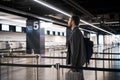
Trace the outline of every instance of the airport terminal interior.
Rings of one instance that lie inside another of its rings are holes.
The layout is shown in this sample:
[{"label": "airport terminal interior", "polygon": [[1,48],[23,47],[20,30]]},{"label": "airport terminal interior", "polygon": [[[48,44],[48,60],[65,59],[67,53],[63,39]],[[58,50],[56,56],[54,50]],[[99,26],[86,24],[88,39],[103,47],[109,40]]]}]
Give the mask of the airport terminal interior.
[{"label": "airport terminal interior", "polygon": [[[67,80],[66,76],[70,69],[74,69],[77,68],[66,64],[67,48],[67,42],[70,36],[71,32],[68,26],[68,22],[69,18],[73,15],[77,15],[80,17],[80,21],[79,28],[82,33],[84,37],[89,38],[93,43],[93,53],[91,58],[89,64],[84,64],[83,67],[79,67],[83,72],[84,80],[120,80],[120,8],[120,4],[118,0],[108,0],[110,1],[102,0],[96,0],[92,1],[88,0],[0,0],[0,80]],[[74,80],[81,80],[79,79],[75,79]],[[72,80],[74,79],[68,79]],[[76,77],[78,76],[73,76]]]}]

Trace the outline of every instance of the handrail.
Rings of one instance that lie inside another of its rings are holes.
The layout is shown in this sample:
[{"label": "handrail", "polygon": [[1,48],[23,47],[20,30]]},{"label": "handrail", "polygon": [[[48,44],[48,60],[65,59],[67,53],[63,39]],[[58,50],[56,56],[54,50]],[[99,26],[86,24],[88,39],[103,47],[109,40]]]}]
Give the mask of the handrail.
[{"label": "handrail", "polygon": [[108,50],[119,46],[111,46],[111,47],[104,49],[103,50],[103,51]]},{"label": "handrail", "polygon": [[41,56],[41,58],[48,58],[59,59],[66,59],[66,57],[57,57],[45,56]]},{"label": "handrail", "polygon": [[[101,68],[87,67],[76,67],[64,65],[60,65],[59,64],[59,68],[64,68],[71,69],[75,69],[86,70],[90,70],[94,71],[92,70],[97,71],[103,71],[116,72],[120,72],[120,69],[115,69],[105,68]],[[8,66],[21,67],[35,67],[39,68],[37,67],[46,68],[51,68],[52,66],[56,68],[57,66],[58,68],[58,66],[54,65],[39,65],[33,64],[35,65],[31,64],[17,64],[5,63],[1,63],[0,66]]]},{"label": "handrail", "polygon": [[113,59],[105,58],[92,58],[89,60],[103,60],[114,61],[120,61],[120,59],[111,58]]},{"label": "handrail", "polygon": [[14,50],[16,51],[8,50],[0,50],[0,53],[17,53],[15,52],[19,53],[20,52],[25,53],[27,51],[25,50]]},{"label": "handrail", "polygon": [[[103,53],[99,52],[99,54],[105,54],[108,55],[110,54],[115,55],[120,55],[120,53]],[[94,54],[98,54],[97,52],[92,53]]]},{"label": "handrail", "polygon": [[[120,59],[111,58],[113,59],[105,58],[92,58],[89,60],[102,60],[115,61],[120,61]],[[66,57],[55,57],[45,56],[41,56],[41,58],[46,58],[59,59],[66,59]]]},{"label": "handrail", "polygon": [[0,63],[0,66],[9,66],[22,67],[46,67],[46,68],[54,66],[55,65],[42,65],[30,64],[18,64],[6,63]]},{"label": "handrail", "polygon": [[6,56],[0,55],[0,58],[39,58],[39,56],[38,55],[34,56]]},{"label": "handrail", "polygon": [[102,46],[100,45],[96,45],[98,46],[93,46],[93,48],[97,48]]},{"label": "handrail", "polygon": [[116,72],[120,72],[120,69],[116,69],[104,68],[100,68],[88,67],[76,67],[63,65],[60,65],[60,68],[65,68],[72,69],[76,69],[89,70],[99,71],[103,71]]}]

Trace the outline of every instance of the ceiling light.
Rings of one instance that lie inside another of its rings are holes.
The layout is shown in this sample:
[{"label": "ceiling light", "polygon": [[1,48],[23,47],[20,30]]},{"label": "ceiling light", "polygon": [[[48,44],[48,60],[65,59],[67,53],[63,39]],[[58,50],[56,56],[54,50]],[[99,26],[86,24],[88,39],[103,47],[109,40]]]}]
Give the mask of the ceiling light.
[{"label": "ceiling light", "polygon": [[13,19],[6,17],[0,16],[0,19],[5,20],[7,20],[20,23],[25,24],[26,22],[26,20],[23,20]]},{"label": "ceiling light", "polygon": [[[61,13],[69,17],[73,16],[69,14],[51,5],[41,0],[33,0],[36,2],[49,8]],[[110,34],[114,35],[114,34],[103,29],[96,26],[85,21],[81,19],[80,21],[95,28]]]},{"label": "ceiling light", "polygon": [[47,15],[50,17],[57,18],[55,19],[60,19],[61,21],[62,18],[57,16],[51,15]]},{"label": "ceiling light", "polygon": [[96,32],[85,29],[81,28],[79,28],[79,29],[92,33],[96,33]]},{"label": "ceiling light", "polygon": [[114,35],[114,34],[110,32],[98,27],[85,21],[83,20],[79,20],[82,22],[88,25],[98,29],[105,32],[110,34],[113,35]]},{"label": "ceiling light", "polygon": [[56,8],[53,6],[47,3],[42,1],[43,0],[34,0],[34,1],[47,7],[54,10],[63,14],[69,17],[71,17],[71,15],[57,8]]}]

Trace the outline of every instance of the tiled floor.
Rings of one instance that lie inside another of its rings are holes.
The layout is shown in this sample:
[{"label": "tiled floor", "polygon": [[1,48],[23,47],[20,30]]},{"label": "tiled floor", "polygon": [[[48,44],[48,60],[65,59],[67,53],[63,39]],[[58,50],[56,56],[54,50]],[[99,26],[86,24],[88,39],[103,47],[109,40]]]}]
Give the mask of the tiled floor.
[{"label": "tiled floor", "polygon": [[[1,69],[1,76],[0,80],[57,80],[57,73],[56,69],[52,67],[50,68],[34,68],[18,67],[13,67],[9,66],[11,67],[2,66]],[[62,59],[54,59],[39,58],[39,64],[54,64],[58,63],[62,64],[62,60],[63,60],[63,63],[65,66],[65,58],[64,60]],[[111,73],[105,72],[105,80],[120,80],[120,73],[113,73],[113,72]],[[13,61],[14,61],[13,63],[22,64],[36,64],[36,59],[14,59]],[[95,80],[95,71],[91,71],[85,70],[84,72],[84,76],[85,80]],[[61,51],[53,51],[51,50],[50,52],[46,52],[45,56],[60,56],[58,57],[62,56],[66,56],[65,52],[63,55],[61,53]],[[60,69],[60,80],[65,80],[65,73],[69,70],[65,69]],[[97,71],[97,80],[103,80],[103,71]],[[113,63],[111,67],[114,68],[120,68],[120,62],[118,61],[114,62],[111,63]],[[97,67],[101,68],[103,67],[102,63],[103,65],[102,61],[97,61],[96,64],[97,62]],[[90,63],[89,67],[95,67],[95,61],[91,60]],[[119,52],[118,48],[114,48],[116,49],[112,49],[112,52],[116,52],[117,54]],[[106,61],[105,62],[105,68],[108,68],[109,67],[108,64],[110,62]],[[12,58],[11,60],[11,58],[7,60],[5,61],[11,63],[12,63]],[[97,57],[102,58],[102,54],[98,54]],[[119,58],[120,56],[113,56],[111,57]],[[37,73],[38,70],[38,76],[36,75]],[[109,57],[107,56],[106,56],[104,57]],[[93,56],[94,58],[94,55]]]}]

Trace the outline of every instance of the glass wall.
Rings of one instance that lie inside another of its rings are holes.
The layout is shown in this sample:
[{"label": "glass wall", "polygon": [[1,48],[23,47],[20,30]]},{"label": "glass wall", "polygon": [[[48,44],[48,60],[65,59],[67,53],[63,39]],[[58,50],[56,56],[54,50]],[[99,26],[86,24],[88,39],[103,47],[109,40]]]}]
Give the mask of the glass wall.
[{"label": "glass wall", "polygon": [[41,25],[41,28],[44,28],[45,32],[45,48],[47,49],[51,48],[55,48],[60,49],[61,48],[65,48],[66,42],[66,27],[58,25],[48,22],[44,22],[42,21],[40,25]]}]

